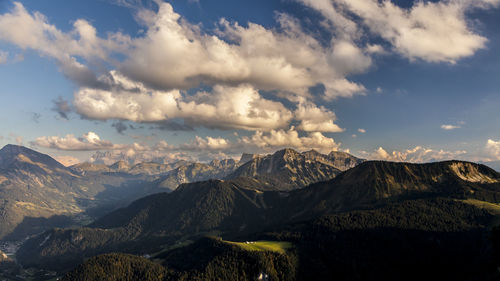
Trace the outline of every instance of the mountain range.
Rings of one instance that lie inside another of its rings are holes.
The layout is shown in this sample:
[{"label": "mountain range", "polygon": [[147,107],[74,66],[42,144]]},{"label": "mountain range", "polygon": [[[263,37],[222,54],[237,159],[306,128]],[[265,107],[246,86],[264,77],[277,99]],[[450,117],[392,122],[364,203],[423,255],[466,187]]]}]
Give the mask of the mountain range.
[{"label": "mountain range", "polygon": [[[313,150],[300,153],[291,149],[284,149],[268,155],[243,154],[240,160],[217,160],[207,163],[180,162],[171,164],[143,163],[132,165],[122,161],[109,165],[85,163],[66,168],[50,157],[24,147],[9,145],[0,150],[0,166],[1,224],[5,239],[20,238],[38,232],[23,243],[15,255],[15,260],[25,268],[34,268],[49,278],[59,275],[64,280],[95,280],[96,276],[106,276],[107,280],[258,280],[380,280],[420,280],[424,279],[497,280],[500,276],[496,269],[500,264],[500,208],[500,173],[484,165],[462,161],[449,161],[421,164],[363,160],[343,152],[319,153]],[[0,277],[15,277],[20,268],[9,260],[6,273]],[[84,219],[90,223],[82,227]]]},{"label": "mountain range", "polygon": [[[405,212],[406,205],[416,204],[428,212],[432,218],[424,226],[436,223],[439,229],[462,229],[462,224],[483,227],[491,215],[487,212],[480,213],[479,217],[483,218],[480,224],[462,209],[476,210],[476,202],[496,208],[500,198],[500,174],[484,165],[460,161],[451,161],[423,164],[399,163],[376,161],[367,161],[340,174],[333,179],[290,191],[276,190],[260,190],[260,181],[237,178],[230,180],[212,180],[180,185],[174,192],[156,194],[137,200],[127,207],[113,212],[97,220],[86,228],[66,230],[54,229],[26,242],[18,252],[17,257],[24,265],[61,268],[73,266],[88,257],[102,253],[118,251],[140,254],[155,252],[208,235],[222,236],[226,239],[239,239],[284,226],[317,219],[328,215],[367,210],[364,219],[369,224],[369,210],[388,208],[393,204],[400,204],[391,211],[402,220],[401,212]],[[437,214],[443,215],[455,208],[458,215],[455,220],[452,215],[443,221],[436,219]],[[415,222],[410,218],[406,227],[411,228],[423,222],[418,217],[418,212],[414,212],[417,217]],[[343,223],[341,229],[349,229],[349,223]],[[417,203],[403,203],[409,200]],[[440,198],[446,200],[434,202]]]},{"label": "mountain range", "polygon": [[[131,165],[123,161],[119,161],[111,165],[84,163],[66,167],[49,156],[21,146],[8,145],[0,150],[0,226],[0,239],[21,240],[28,235],[41,232],[52,227],[64,227],[84,224],[118,207],[125,206],[134,200],[150,194],[175,190],[180,184],[213,179],[240,178],[240,182],[263,181],[262,188],[289,189],[305,187],[309,183],[332,178],[345,166],[339,162],[339,169],[335,168],[331,157],[313,151],[301,153],[291,150],[279,151],[272,155],[263,156],[248,154],[243,154],[239,162],[232,159],[214,160],[209,163],[196,163],[181,161],[169,164],[152,163],[140,163]],[[351,163],[360,163],[362,160],[349,155]],[[278,176],[282,181],[268,180]]]}]

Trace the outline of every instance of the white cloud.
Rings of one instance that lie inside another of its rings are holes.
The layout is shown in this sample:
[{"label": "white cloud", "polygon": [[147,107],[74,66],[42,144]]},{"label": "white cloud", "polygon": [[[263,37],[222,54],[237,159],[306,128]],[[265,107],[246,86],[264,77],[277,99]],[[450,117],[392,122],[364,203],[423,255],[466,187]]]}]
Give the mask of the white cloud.
[{"label": "white cloud", "polygon": [[265,99],[254,89],[249,85],[242,85],[235,87],[215,85],[212,92],[200,92],[191,96],[183,95],[179,90],[163,91],[148,89],[141,83],[132,81],[112,71],[110,75],[116,85],[110,91],[87,88],[80,89],[74,96],[74,105],[78,113],[87,118],[100,120],[113,119],[131,120],[137,122],[159,122],[177,118],[184,119],[185,123],[194,126],[203,126],[211,128],[257,130],[268,130],[286,127],[293,117],[292,113],[281,103]]},{"label": "white cloud", "polygon": [[[430,62],[445,62],[454,63],[459,59],[473,55],[477,50],[484,48],[487,39],[476,33],[470,25],[466,13],[476,8],[486,9],[499,4],[498,0],[485,1],[467,0],[451,0],[435,2],[425,1],[416,1],[411,8],[402,8],[387,0],[382,1],[374,0],[337,0],[329,1],[297,0],[317,10],[325,17],[330,20],[337,33],[341,30],[343,35],[355,39],[359,37],[363,27],[357,25],[351,18],[353,14],[360,18],[363,26],[367,28],[374,34],[381,37],[391,44],[395,51],[411,60],[420,59]],[[380,49],[368,46],[368,52]]]},{"label": "white cloud", "polygon": [[443,124],[442,126],[441,124],[441,129],[446,130],[452,130],[456,129],[461,128],[461,127],[457,125]]},{"label": "white cloud", "polygon": [[78,138],[71,134],[64,136],[66,137],[50,136],[38,137],[35,141],[31,142],[31,146],[36,146],[55,149],[59,150],[74,151],[86,151],[106,149],[111,149],[115,147],[110,141],[101,140],[97,134],[93,132],[89,132]]},{"label": "white cloud", "polygon": [[45,16],[38,12],[31,14],[26,10],[22,4],[18,2],[14,2],[14,7],[10,12],[0,15],[0,40],[6,41],[15,45],[22,49],[30,49],[38,51],[41,55],[50,57],[56,59],[62,72],[71,79],[79,84],[97,86],[99,85],[93,72],[77,60],[76,56],[89,60],[93,60],[98,59],[108,61],[110,52],[119,51],[124,51],[127,45],[129,38],[119,33],[110,34],[108,38],[104,39],[97,37],[95,28],[86,21],[81,19],[76,20],[73,25],[73,30],[67,33],[62,32],[53,25],[50,24]]},{"label": "white cloud", "polygon": [[366,130],[362,128],[358,128],[358,132],[362,133],[366,133]]},{"label": "white cloud", "polygon": [[495,160],[500,160],[500,141],[495,141],[489,138],[486,144],[486,150],[488,153],[490,157],[491,157]]},{"label": "white cloud", "polygon": [[[136,18],[146,25],[146,31],[142,36],[133,38],[119,33],[108,33],[107,39],[97,36],[97,30],[87,20],[76,19],[70,32],[63,32],[53,25],[40,12],[29,13],[20,2],[15,2],[14,7],[10,12],[0,15],[0,39],[11,43],[23,49],[33,49],[43,55],[56,59],[62,72],[69,78],[83,86],[94,88],[105,88],[109,87],[85,64],[90,62],[94,65],[100,61],[102,66],[111,65],[135,81],[139,81],[151,88],[167,91],[175,89],[188,89],[199,86],[201,82],[211,85],[228,85],[249,84],[259,90],[275,90],[289,92],[308,97],[308,88],[320,83],[325,85],[327,98],[347,97],[364,92],[364,87],[346,79],[347,75],[364,71],[371,65],[371,58],[349,40],[333,40],[330,45],[325,46],[312,36],[303,31],[297,20],[286,14],[277,15],[278,28],[269,30],[259,24],[249,23],[247,27],[221,19],[216,34],[207,34],[197,25],[190,24],[172,9],[171,4],[158,1],[159,11],[140,9]],[[111,54],[119,53],[124,57],[123,61],[118,61]]]},{"label": "white cloud", "polygon": [[334,124],[336,118],[335,114],[331,111],[322,106],[318,107],[312,103],[300,102],[295,112],[295,119],[301,122],[297,128],[297,129],[308,132],[341,132],[345,130]]},{"label": "white cloud", "polygon": [[227,140],[223,138],[217,137],[219,138],[215,138],[208,136],[205,138],[201,138],[203,137],[196,136],[194,141],[193,142],[181,145],[180,147],[182,150],[193,151],[201,151],[199,150],[205,151],[209,150],[210,151],[214,151],[212,150],[218,151],[225,150],[231,147],[232,144]]},{"label": "white cloud", "polygon": [[259,131],[255,132],[255,134],[249,137],[241,137],[238,143],[244,147],[248,151],[252,149],[259,151],[271,152],[283,148],[293,148],[301,151],[314,149],[324,153],[339,149],[340,145],[334,141],[334,139],[326,137],[321,132],[311,132],[306,135],[301,137],[293,127],[288,130],[273,130],[267,133]]},{"label": "white cloud", "polygon": [[395,150],[390,153],[381,147],[372,152],[361,151],[360,153],[361,157],[364,157],[371,160],[381,160],[401,162],[411,162],[418,163],[456,159],[466,154],[468,151],[460,150],[456,151],[434,150],[429,148],[425,148],[420,146],[416,146],[415,148],[402,151]]},{"label": "white cloud", "polygon": [[175,12],[169,3],[161,3],[157,14],[148,12],[146,35],[142,38],[137,38],[132,41],[133,51],[127,54],[127,58],[120,69],[125,74],[135,80],[141,81],[152,88],[171,89],[184,89],[195,87],[201,82],[212,84],[235,84],[248,83],[260,90],[277,90],[293,92],[302,95],[307,95],[308,88],[322,82],[326,88],[326,96],[332,98],[339,96],[350,96],[364,90],[362,86],[346,80],[346,75],[363,71],[371,64],[370,58],[365,56],[357,47],[346,41],[333,42],[331,46],[324,47],[316,39],[302,31],[298,22],[290,16],[283,14],[278,15],[279,32],[250,22],[247,27],[221,19],[217,35],[204,34],[198,26],[191,25]]}]

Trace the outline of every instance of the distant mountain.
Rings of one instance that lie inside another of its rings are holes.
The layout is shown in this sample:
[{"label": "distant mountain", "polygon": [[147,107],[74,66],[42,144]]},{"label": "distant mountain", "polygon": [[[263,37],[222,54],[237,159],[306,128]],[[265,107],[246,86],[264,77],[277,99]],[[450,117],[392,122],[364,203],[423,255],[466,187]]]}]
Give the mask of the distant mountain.
[{"label": "distant mountain", "polygon": [[175,190],[180,184],[207,180],[212,179],[222,179],[232,172],[238,167],[238,163],[230,158],[225,160],[215,160],[207,164],[199,163],[195,163],[180,166],[173,170],[167,173],[167,175],[160,178],[154,183],[160,188],[169,191]]},{"label": "distant mountain", "polygon": [[304,153],[300,153],[292,149],[283,149],[271,155],[253,157],[247,162],[226,177],[228,179],[234,179],[242,177],[252,178],[256,179],[275,190],[290,190],[300,188],[316,182],[328,180],[333,178],[343,170],[353,167],[364,161],[346,153],[337,152],[333,152],[328,155],[321,154],[313,150]]},{"label": "distant mountain", "polygon": [[111,165],[91,163],[86,162],[77,164],[70,167],[71,169],[80,173],[86,173],[90,172],[97,173],[124,173],[132,175],[151,175],[149,176],[163,175],[176,168],[182,166],[192,164],[189,162],[184,161],[180,161],[170,164],[163,164],[151,162],[139,163],[134,165],[130,165],[124,161],[119,161]]},{"label": "distant mountain", "polygon": [[[107,173],[111,169],[102,165],[82,164],[75,168],[67,168],[49,156],[21,146],[13,145],[7,145],[0,150],[0,239],[21,240],[27,235],[41,232],[50,227],[78,224],[84,218],[80,215],[91,208],[102,207],[106,205],[117,206],[123,201],[127,203],[148,194],[148,178],[142,175],[125,175]],[[102,215],[102,211],[95,213]]]},{"label": "distant mountain", "polygon": [[155,247],[213,233],[217,233],[228,236],[240,236],[261,231],[270,227],[317,218],[324,215],[360,209],[372,209],[407,200],[429,199],[443,197],[458,200],[472,199],[492,203],[500,202],[500,174],[486,166],[462,161],[451,161],[423,164],[398,163],[378,161],[368,161],[342,173],[332,180],[316,183],[304,188],[287,192],[281,191],[260,191],[261,184],[257,179],[239,178],[224,181],[216,180],[184,184],[171,193],[155,194],[136,201],[126,208],[118,210],[98,220],[88,228],[72,230],[55,230],[31,240],[24,244],[17,254],[18,259],[27,265],[46,264],[61,264],[61,260],[77,262],[85,257],[118,249],[131,252],[140,251],[153,251]]}]

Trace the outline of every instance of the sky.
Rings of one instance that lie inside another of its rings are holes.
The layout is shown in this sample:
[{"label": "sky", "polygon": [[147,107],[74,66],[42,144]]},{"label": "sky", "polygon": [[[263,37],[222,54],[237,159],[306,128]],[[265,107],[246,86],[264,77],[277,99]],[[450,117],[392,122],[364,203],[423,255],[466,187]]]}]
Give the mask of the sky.
[{"label": "sky", "polygon": [[377,0],[260,0],[252,1],[218,0],[86,0],[32,0],[20,1],[0,0],[0,146],[10,143],[24,145],[50,155],[67,165],[85,161],[110,164],[121,159],[134,163],[147,161],[172,162],[179,160],[206,161],[213,159],[236,158],[244,152],[265,154],[287,147],[303,151],[313,149],[322,152],[345,151],[362,158],[396,161],[425,162],[452,159],[487,162],[500,161],[500,0],[381,1]]}]

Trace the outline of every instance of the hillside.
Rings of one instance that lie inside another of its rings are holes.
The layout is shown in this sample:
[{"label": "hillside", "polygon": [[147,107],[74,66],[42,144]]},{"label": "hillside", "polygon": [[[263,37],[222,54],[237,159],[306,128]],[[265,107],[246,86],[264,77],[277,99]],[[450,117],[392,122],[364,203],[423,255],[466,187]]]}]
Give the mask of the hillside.
[{"label": "hillside", "polygon": [[352,169],[346,171],[330,181],[314,184],[307,189],[289,196],[286,204],[292,207],[296,216],[312,216],[320,214],[363,208],[369,208],[402,199],[430,197],[438,196],[462,199],[467,198],[473,198],[489,202],[500,202],[500,173],[484,165],[460,161],[449,161],[424,164],[419,164],[377,161],[367,161]]},{"label": "hillside", "polygon": [[[149,278],[163,276],[164,280],[255,280],[260,276],[268,275],[269,280],[496,280],[500,276],[496,270],[492,243],[488,226],[494,217],[486,210],[452,199],[418,199],[407,200],[371,210],[360,210],[323,216],[316,219],[277,227],[273,230],[241,237],[243,242],[234,242],[213,238],[201,238],[190,244],[163,251],[152,256],[150,260],[121,254],[118,263],[116,254],[99,256],[88,260],[66,275],[65,280],[90,280],[98,274],[110,278],[118,272],[131,272],[133,268],[143,269],[147,264],[148,272],[154,268],[158,275],[141,274],[133,276],[141,280],[158,280]],[[287,245],[286,249],[275,250],[273,245]],[[252,242],[258,239],[273,240],[266,242]],[[130,263],[140,263],[141,266],[131,267]],[[157,269],[161,263],[163,270]]]},{"label": "hillside", "polygon": [[[43,263],[49,266],[63,254],[75,262],[86,256],[102,253],[118,248],[128,252],[154,251],[160,244],[166,245],[212,233],[234,237],[243,236],[261,231],[277,225],[287,224],[299,221],[314,219],[320,216],[360,209],[372,209],[407,200],[442,198],[449,198],[460,200],[469,198],[495,203],[499,202],[500,188],[500,175],[488,167],[468,162],[452,161],[424,164],[397,163],[377,161],[368,161],[342,173],[334,179],[289,192],[271,191],[261,191],[257,180],[240,182],[239,179],[223,181],[215,180],[181,185],[178,189],[171,193],[156,194],[136,201],[128,207],[114,212],[100,219],[85,229],[60,231],[40,236],[25,243],[18,253],[19,260],[26,264],[33,265]],[[68,242],[69,237],[79,237],[76,241]],[[71,247],[60,247],[67,244]]]},{"label": "hillside", "polygon": [[[144,176],[125,175],[113,173],[90,172],[86,173],[64,166],[49,156],[21,146],[7,145],[0,150],[0,226],[0,239],[17,240],[22,240],[28,235],[41,232],[49,228],[60,226],[78,225],[85,216],[81,216],[89,209],[96,209],[90,214],[101,215],[105,211],[148,194],[148,182]],[[85,165],[88,170],[95,170],[103,168],[97,165]]]},{"label": "hillside", "polygon": [[270,280],[294,280],[295,261],[292,252],[290,255],[264,251],[248,251],[219,239],[209,238],[202,238],[193,244],[163,253],[154,258],[156,263],[141,257],[123,254],[106,254],[92,258],[65,275],[62,280],[82,281],[99,280],[160,280],[169,281],[206,280],[214,281],[225,280],[229,281],[240,280],[254,281],[260,276],[267,275]]}]

